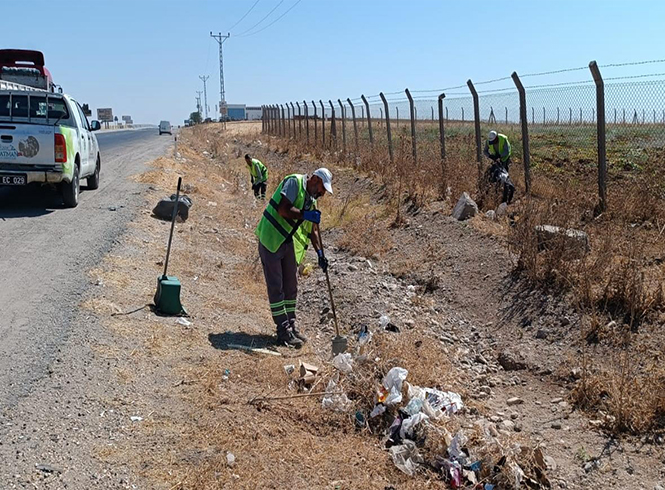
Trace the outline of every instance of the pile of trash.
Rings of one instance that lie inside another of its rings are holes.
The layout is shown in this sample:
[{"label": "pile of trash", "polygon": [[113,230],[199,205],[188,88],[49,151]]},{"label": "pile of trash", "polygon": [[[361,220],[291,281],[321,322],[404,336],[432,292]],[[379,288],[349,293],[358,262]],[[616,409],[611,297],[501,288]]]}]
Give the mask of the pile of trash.
[{"label": "pile of trash", "polygon": [[[507,440],[499,440],[502,435],[484,419],[471,417],[458,393],[430,387],[422,387],[408,382],[408,370],[396,365],[389,369],[379,384],[372,367],[377,365],[367,358],[366,347],[373,337],[366,327],[358,333],[355,355],[350,353],[339,354],[332,359],[333,374],[328,378],[321,402],[322,409],[352,414],[356,428],[382,438],[389,455],[397,468],[412,477],[420,473],[437,473],[454,488],[470,488],[484,490],[503,488],[520,488],[523,484],[530,488],[550,488],[550,483],[545,473],[547,466],[541,449],[525,447]],[[310,389],[322,373],[318,368],[301,362],[297,383]],[[373,393],[367,388],[374,384]],[[288,366],[291,372],[295,366]]]}]

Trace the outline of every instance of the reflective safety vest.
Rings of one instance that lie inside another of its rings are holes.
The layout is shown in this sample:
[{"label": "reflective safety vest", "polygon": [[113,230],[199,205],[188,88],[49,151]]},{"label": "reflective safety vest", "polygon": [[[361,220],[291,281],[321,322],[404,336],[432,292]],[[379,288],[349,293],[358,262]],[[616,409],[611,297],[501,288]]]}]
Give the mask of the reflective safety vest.
[{"label": "reflective safety vest", "polygon": [[[284,183],[289,177],[296,177],[298,184],[298,193],[293,206],[299,209],[303,208],[306,195],[305,174],[293,174],[284,178],[275,191],[264,211],[255,233],[262,245],[274,254],[285,241],[293,239],[296,258],[298,265],[304,257],[311,238],[312,227],[313,223],[307,221],[286,219],[278,214],[279,205],[283,197],[281,193]],[[316,204],[314,200],[312,210]]]},{"label": "reflective safety vest", "polygon": [[268,178],[268,170],[262,162],[257,159],[252,158],[250,168],[250,174],[254,179],[254,183],[259,183],[266,182]]},{"label": "reflective safety vest", "polygon": [[[506,161],[510,157],[511,153],[511,147],[509,142],[506,136],[501,133],[497,134],[498,142],[498,153],[496,147],[497,145],[488,142],[488,151],[490,155],[495,156],[500,156],[502,161]],[[503,156],[506,150],[507,147],[507,155]]]}]

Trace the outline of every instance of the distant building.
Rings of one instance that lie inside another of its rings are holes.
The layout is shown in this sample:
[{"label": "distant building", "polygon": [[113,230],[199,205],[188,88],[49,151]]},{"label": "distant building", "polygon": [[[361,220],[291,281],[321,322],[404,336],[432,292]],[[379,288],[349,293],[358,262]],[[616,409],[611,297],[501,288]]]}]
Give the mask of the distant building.
[{"label": "distant building", "polygon": [[246,119],[249,120],[261,120],[262,118],[262,108],[259,106],[247,106],[246,109]]},{"label": "distant building", "polygon": [[246,120],[246,104],[227,104],[228,115],[228,119],[232,121]]}]

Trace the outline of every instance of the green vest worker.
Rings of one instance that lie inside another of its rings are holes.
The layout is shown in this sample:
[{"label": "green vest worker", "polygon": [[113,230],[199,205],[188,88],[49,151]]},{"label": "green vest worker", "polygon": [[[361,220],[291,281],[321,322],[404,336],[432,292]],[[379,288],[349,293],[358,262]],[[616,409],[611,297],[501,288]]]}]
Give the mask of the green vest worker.
[{"label": "green vest worker", "polygon": [[321,213],[315,209],[316,201],[327,192],[332,193],[332,174],[327,168],[319,168],[310,175],[294,174],[287,176],[279,185],[267,205],[255,232],[259,240],[259,252],[265,277],[272,316],[277,328],[278,341],[294,347],[301,347],[307,338],[298,331],[296,324],[297,271],[297,264],[303,259],[309,239],[317,252],[320,267],[326,272],[328,264],[321,247],[318,232]]},{"label": "green vest worker", "polygon": [[488,140],[484,148],[484,155],[494,161],[499,160],[507,171],[510,163],[511,147],[509,140],[506,136],[495,131],[490,131],[489,133]]},{"label": "green vest worker", "polygon": [[246,154],[244,158],[249,168],[253,192],[256,198],[265,199],[268,176],[268,171],[264,164],[260,160],[252,158],[249,154]]}]

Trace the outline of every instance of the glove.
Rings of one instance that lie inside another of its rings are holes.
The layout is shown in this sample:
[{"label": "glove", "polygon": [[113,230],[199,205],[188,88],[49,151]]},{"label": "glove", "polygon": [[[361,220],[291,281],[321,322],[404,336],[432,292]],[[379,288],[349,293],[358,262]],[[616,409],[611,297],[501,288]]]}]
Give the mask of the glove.
[{"label": "glove", "polygon": [[320,267],[323,271],[324,273],[327,272],[328,266],[328,261],[325,257],[322,250],[317,250],[318,259],[318,263]]},{"label": "glove", "polygon": [[305,211],[303,212],[303,216],[304,220],[309,221],[313,223],[318,224],[320,223],[321,212],[318,210],[311,210],[309,211]]}]

